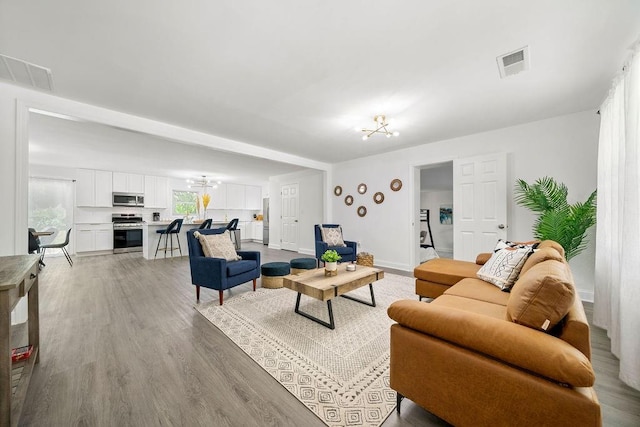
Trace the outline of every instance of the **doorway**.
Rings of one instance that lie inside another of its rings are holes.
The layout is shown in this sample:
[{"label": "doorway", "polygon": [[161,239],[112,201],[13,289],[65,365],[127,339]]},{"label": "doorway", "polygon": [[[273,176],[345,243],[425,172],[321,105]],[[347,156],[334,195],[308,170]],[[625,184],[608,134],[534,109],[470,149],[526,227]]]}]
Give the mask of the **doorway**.
[{"label": "doorway", "polygon": [[452,215],[453,211],[453,161],[420,167],[419,204],[420,213],[419,228],[420,240],[419,263],[424,262],[433,257],[434,253],[443,258],[452,258],[454,239]]}]

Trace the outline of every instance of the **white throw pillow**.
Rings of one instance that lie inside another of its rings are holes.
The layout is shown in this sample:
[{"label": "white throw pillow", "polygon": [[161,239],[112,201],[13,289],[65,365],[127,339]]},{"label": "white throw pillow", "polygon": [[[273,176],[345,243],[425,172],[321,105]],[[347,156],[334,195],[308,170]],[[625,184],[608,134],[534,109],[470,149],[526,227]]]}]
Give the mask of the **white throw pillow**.
[{"label": "white throw pillow", "polygon": [[493,253],[491,257],[480,269],[477,273],[477,277],[495,285],[504,291],[509,291],[518,278],[521,269],[528,257],[534,250],[530,248],[504,248]]},{"label": "white throw pillow", "polygon": [[242,259],[237,253],[232,241],[231,242],[229,231],[225,229],[225,232],[220,234],[210,234],[204,235],[197,231],[193,235],[199,240],[206,257],[219,258],[223,258],[229,261],[234,261]]},{"label": "white throw pillow", "polygon": [[327,246],[340,246],[345,247],[346,245],[344,242],[342,235],[342,231],[340,227],[321,227],[321,230],[323,241],[329,245]]}]

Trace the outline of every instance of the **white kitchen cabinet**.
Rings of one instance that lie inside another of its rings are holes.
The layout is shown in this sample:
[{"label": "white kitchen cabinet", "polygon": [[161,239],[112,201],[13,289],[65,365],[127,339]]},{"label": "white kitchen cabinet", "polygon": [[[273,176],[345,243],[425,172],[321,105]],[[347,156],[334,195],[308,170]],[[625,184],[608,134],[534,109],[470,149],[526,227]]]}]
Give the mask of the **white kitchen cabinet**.
[{"label": "white kitchen cabinet", "polygon": [[163,209],[167,208],[167,192],[168,180],[166,177],[144,176],[144,184],[145,206],[147,208],[158,208]]},{"label": "white kitchen cabinet", "polygon": [[245,186],[245,209],[250,210],[262,210],[262,188],[257,186]]},{"label": "white kitchen cabinet", "polygon": [[240,210],[245,209],[245,190],[246,186],[237,184],[227,184],[226,195],[226,209],[231,209]]},{"label": "white kitchen cabinet", "polygon": [[143,194],[145,191],[144,187],[145,183],[143,175],[137,174],[117,172],[113,172],[113,192],[132,193]]},{"label": "white kitchen cabinet", "polygon": [[252,236],[252,240],[259,242],[263,242],[263,222],[261,221],[254,221],[250,224],[252,224],[253,231]]},{"label": "white kitchen cabinet", "polygon": [[208,191],[211,196],[211,200],[209,206],[208,204],[208,209],[226,209],[227,207],[226,196],[227,198],[227,184],[218,184],[216,188],[212,188]]},{"label": "white kitchen cabinet", "polygon": [[112,172],[86,169],[76,169],[76,206],[81,207],[112,207]]},{"label": "white kitchen cabinet", "polygon": [[94,224],[75,224],[75,249],[76,253],[99,251],[109,251],[113,250],[113,227],[112,223],[96,223]]},{"label": "white kitchen cabinet", "polygon": [[245,221],[239,221],[237,229],[240,230],[241,240],[242,241],[252,240],[251,239],[251,228],[246,225],[249,224]]}]

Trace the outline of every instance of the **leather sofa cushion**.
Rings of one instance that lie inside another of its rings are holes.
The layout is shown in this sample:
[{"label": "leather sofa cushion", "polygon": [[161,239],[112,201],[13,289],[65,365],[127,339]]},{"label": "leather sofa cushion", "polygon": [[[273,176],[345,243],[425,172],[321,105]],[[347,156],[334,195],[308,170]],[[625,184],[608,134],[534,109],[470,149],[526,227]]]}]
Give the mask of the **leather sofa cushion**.
[{"label": "leather sofa cushion", "polygon": [[559,253],[563,260],[565,256],[565,252],[563,247],[558,243],[552,240],[545,240],[541,242],[540,243],[537,248],[540,249],[547,247],[554,249]]},{"label": "leather sofa cushion", "polygon": [[[464,298],[443,295],[429,304],[412,300],[400,300],[391,304],[387,311],[389,317],[405,327],[424,333],[427,339],[431,336],[485,355],[558,382],[568,384],[574,387],[592,387],[596,378],[591,363],[585,355],[565,341],[551,335],[507,321],[447,305],[435,303],[445,298],[464,300]],[[476,304],[494,305],[476,301]],[[451,366],[452,373],[456,368]]]},{"label": "leather sofa cushion", "polygon": [[573,282],[566,263],[553,260],[548,260],[533,266],[525,274],[521,275],[511,291],[511,295],[507,305],[507,314],[509,320],[538,330],[549,331],[565,317],[574,303],[575,293]]},{"label": "leather sofa cushion", "polygon": [[494,285],[477,278],[467,278],[462,280],[444,292],[444,294],[448,295],[464,297],[500,305],[506,307],[510,294],[506,292],[501,291]]},{"label": "leather sofa cushion", "polygon": [[549,246],[544,246],[546,247],[539,248],[532,254],[526,260],[520,271],[520,275],[524,274],[528,270],[535,265],[548,260],[555,260],[561,262],[563,261],[563,257],[559,251],[555,247]]},{"label": "leather sofa cushion", "polygon": [[[504,321],[506,320],[506,307],[502,305],[459,296],[450,295],[444,294],[434,300],[428,304],[454,309],[480,314]],[[496,291],[500,292],[497,288]]]},{"label": "leather sofa cushion", "polygon": [[475,277],[477,272],[481,266],[473,262],[463,261],[441,258],[437,258],[428,261],[420,265],[414,269],[414,276],[419,279],[451,286],[455,284],[464,278]]}]

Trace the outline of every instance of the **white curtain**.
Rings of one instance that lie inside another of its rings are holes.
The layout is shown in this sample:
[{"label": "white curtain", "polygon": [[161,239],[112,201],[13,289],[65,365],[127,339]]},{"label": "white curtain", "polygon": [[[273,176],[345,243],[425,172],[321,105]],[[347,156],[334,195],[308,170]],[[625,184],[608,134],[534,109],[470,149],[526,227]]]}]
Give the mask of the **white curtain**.
[{"label": "white curtain", "polygon": [[640,148],[640,44],[636,43],[633,53],[625,65],[622,73],[614,81],[610,93],[600,108],[601,120],[598,160],[598,204],[596,246],[594,313],[594,324],[607,330],[611,341],[611,350],[620,360],[620,380],[640,391]]}]

